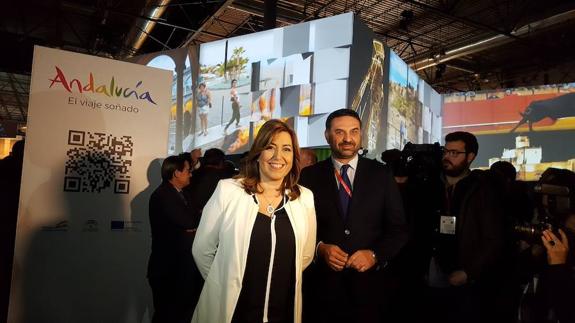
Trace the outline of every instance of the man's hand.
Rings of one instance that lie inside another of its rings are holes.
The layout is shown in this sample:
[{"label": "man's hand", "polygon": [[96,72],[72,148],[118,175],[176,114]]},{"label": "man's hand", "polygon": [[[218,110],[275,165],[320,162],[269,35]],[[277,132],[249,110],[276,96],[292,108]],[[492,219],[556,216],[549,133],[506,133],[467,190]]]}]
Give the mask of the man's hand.
[{"label": "man's hand", "polygon": [[330,268],[335,271],[342,271],[348,260],[348,254],[341,250],[337,245],[321,243],[318,247],[318,252],[323,258]]},{"label": "man's hand", "polygon": [[466,284],[468,278],[466,272],[462,270],[458,270],[451,273],[448,278],[449,284],[456,287],[459,286]]},{"label": "man's hand", "polygon": [[552,265],[565,264],[569,248],[568,244],[568,240],[564,232],[560,229],[558,230],[561,236],[560,240],[551,230],[544,230],[541,239],[547,251],[548,264]]},{"label": "man's hand", "polygon": [[375,259],[373,251],[369,250],[357,250],[353,255],[349,257],[346,263],[346,267],[350,267],[360,272],[364,272],[368,270],[376,264],[376,259]]}]

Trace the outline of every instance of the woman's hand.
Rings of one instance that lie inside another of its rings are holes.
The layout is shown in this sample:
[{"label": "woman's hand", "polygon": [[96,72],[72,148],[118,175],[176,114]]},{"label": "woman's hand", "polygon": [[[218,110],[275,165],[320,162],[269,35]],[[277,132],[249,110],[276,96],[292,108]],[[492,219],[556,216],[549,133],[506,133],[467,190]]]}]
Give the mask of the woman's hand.
[{"label": "woman's hand", "polygon": [[541,239],[547,251],[548,264],[552,265],[565,264],[569,248],[568,244],[568,240],[564,232],[559,228],[560,239],[550,230],[545,230],[542,235]]}]

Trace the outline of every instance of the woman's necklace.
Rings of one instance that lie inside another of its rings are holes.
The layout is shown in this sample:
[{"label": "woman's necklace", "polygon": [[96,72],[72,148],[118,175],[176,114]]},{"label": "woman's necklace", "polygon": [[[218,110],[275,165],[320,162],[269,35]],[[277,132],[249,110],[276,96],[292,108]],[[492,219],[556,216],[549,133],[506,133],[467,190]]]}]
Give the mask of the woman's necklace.
[{"label": "woman's necklace", "polygon": [[269,216],[270,214],[270,216],[274,213],[275,209],[273,205],[269,201],[266,196],[262,193],[261,194],[261,195],[264,199],[267,204],[266,210]]}]

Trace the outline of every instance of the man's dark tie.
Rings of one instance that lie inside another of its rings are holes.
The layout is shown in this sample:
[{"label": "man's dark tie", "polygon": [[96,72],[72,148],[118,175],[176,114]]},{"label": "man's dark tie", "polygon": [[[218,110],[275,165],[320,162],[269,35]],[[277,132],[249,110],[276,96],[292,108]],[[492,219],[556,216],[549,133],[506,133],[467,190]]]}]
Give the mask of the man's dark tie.
[{"label": "man's dark tie", "polygon": [[[342,211],[343,219],[346,220],[348,211],[349,202],[351,198],[344,188],[344,186],[339,183],[339,196],[342,209]],[[342,165],[340,170],[340,174],[343,180],[351,191],[351,183],[348,176],[347,171],[350,166],[346,164],[347,165]]]}]

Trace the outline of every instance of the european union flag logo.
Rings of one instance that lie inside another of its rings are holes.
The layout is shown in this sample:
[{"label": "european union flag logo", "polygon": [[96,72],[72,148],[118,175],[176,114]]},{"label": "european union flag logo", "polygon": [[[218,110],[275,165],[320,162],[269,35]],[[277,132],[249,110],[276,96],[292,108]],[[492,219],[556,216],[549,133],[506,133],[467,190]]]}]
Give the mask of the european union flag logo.
[{"label": "european union flag logo", "polygon": [[111,230],[123,230],[125,226],[125,222],[123,221],[115,220],[117,221],[111,221]]}]

